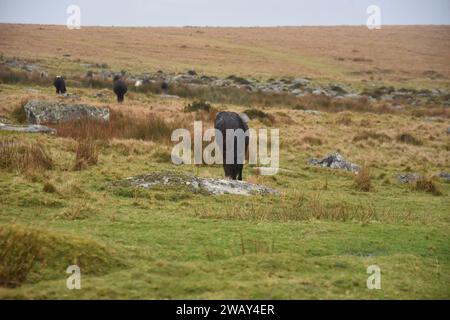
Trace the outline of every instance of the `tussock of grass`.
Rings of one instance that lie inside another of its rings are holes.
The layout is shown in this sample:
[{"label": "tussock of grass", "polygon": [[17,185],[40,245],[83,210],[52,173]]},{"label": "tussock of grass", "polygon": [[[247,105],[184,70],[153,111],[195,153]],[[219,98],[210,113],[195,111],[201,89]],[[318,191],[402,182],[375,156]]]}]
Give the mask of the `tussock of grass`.
[{"label": "tussock of grass", "polygon": [[249,254],[254,254],[252,255],[261,254],[270,254],[274,253],[275,249],[275,245],[274,241],[268,241],[257,239],[250,239],[244,238],[242,234],[240,236],[240,245],[241,253],[242,255]]},{"label": "tussock of grass", "polygon": [[360,171],[354,176],[354,183],[356,188],[361,191],[368,192],[373,190],[372,182],[370,172],[368,168],[366,167],[362,167]]},{"label": "tussock of grass", "polygon": [[275,120],[275,118],[271,115],[261,110],[253,108],[249,109],[247,109],[243,112],[251,119],[257,119],[261,121],[261,122],[269,125],[273,123]]},{"label": "tussock of grass", "polygon": [[185,112],[191,112],[204,111],[208,112],[211,111],[211,104],[203,100],[197,100],[185,106]]},{"label": "tussock of grass", "polygon": [[25,171],[38,170],[48,170],[53,168],[53,161],[47,152],[45,147],[40,142],[31,143],[13,139],[4,139],[0,141],[0,167],[1,169]]},{"label": "tussock of grass", "polygon": [[161,163],[171,163],[171,152],[167,150],[160,150],[153,153],[153,158],[155,158],[156,162]]},{"label": "tussock of grass", "polygon": [[412,188],[414,191],[418,191],[430,193],[434,195],[439,196],[443,195],[443,191],[442,188],[439,183],[435,179],[426,177],[421,177],[421,178],[412,184]]},{"label": "tussock of grass", "polygon": [[28,102],[28,98],[22,98],[19,102],[18,104],[13,110],[11,114],[13,119],[14,119],[19,123],[25,123],[26,121],[26,115],[24,107],[27,103]]},{"label": "tussock of grass", "polygon": [[83,200],[64,210],[61,215],[58,216],[60,217],[67,220],[81,220],[86,219],[95,214],[95,210],[93,208],[88,202],[87,200]]},{"label": "tussock of grass", "polygon": [[26,279],[28,274],[37,262],[42,260],[41,246],[37,240],[38,236],[37,232],[32,229],[28,229],[15,226],[5,227],[7,226],[0,226],[0,286],[11,287],[16,287],[22,284]]},{"label": "tussock of grass", "polygon": [[73,170],[82,170],[91,165],[95,165],[98,161],[98,152],[97,145],[95,141],[90,139],[84,140],[79,140],[76,151],[76,157],[74,166]]},{"label": "tussock of grass", "polygon": [[308,144],[312,146],[319,146],[323,144],[322,140],[319,138],[311,136],[304,136],[302,140],[303,142]]},{"label": "tussock of grass", "polygon": [[396,139],[397,141],[402,143],[414,145],[419,146],[423,144],[423,142],[417,138],[412,135],[408,133],[404,133],[397,135]]},{"label": "tussock of grass", "polygon": [[50,182],[46,182],[43,187],[43,192],[50,193],[56,193],[58,192],[56,187],[51,183]]},{"label": "tussock of grass", "polygon": [[353,142],[357,142],[372,139],[381,142],[388,142],[392,140],[388,135],[384,133],[380,133],[369,131],[363,131],[354,136],[353,141]]}]

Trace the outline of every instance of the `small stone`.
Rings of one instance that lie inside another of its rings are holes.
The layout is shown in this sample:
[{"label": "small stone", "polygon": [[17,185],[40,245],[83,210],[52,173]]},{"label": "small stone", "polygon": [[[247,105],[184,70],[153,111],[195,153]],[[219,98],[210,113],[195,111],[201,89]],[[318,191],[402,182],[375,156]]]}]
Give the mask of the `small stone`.
[{"label": "small stone", "polygon": [[417,173],[408,173],[406,174],[402,174],[397,176],[397,181],[400,183],[405,183],[403,184],[409,183],[413,183],[417,181],[423,177]]},{"label": "small stone", "polygon": [[448,182],[450,182],[450,173],[446,172],[441,172],[439,175],[439,177],[443,179]]}]

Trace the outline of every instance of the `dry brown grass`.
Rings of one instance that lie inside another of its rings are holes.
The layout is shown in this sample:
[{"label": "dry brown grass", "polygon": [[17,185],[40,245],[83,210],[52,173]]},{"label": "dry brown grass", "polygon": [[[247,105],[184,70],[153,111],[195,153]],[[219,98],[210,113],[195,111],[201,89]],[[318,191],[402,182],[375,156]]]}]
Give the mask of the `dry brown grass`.
[{"label": "dry brown grass", "polygon": [[98,153],[97,144],[95,140],[89,139],[78,140],[78,145],[77,145],[75,162],[73,170],[82,170],[91,165],[97,164],[98,160]]},{"label": "dry brown grass", "polygon": [[369,131],[363,131],[354,136],[353,141],[353,142],[357,142],[371,139],[375,140],[379,142],[389,142],[392,140],[391,137],[384,133],[381,133]]},{"label": "dry brown grass", "polygon": [[311,136],[304,136],[302,140],[303,142],[308,144],[312,146],[318,146],[323,144],[322,140],[319,138]]},{"label": "dry brown grass", "polygon": [[[319,27],[239,28],[138,28],[84,27],[80,30],[69,30],[64,26],[0,24],[0,50],[6,56],[56,60],[62,65],[68,60],[95,63],[105,63],[114,68],[155,71],[159,69],[171,71],[188,70],[192,68],[202,72],[228,76],[232,74],[243,76],[249,75],[266,77],[291,75],[295,76],[302,75],[340,79],[345,77],[357,80],[373,78],[400,81],[404,75],[421,79],[449,77],[450,41],[448,26],[386,26],[374,32],[363,26]],[[433,55],[428,54],[432,47]]]},{"label": "dry brown grass", "polygon": [[373,190],[373,188],[371,176],[370,172],[368,168],[364,166],[361,169],[354,177],[354,183],[356,188],[361,191],[368,192]]},{"label": "dry brown grass", "polygon": [[34,142],[34,143],[22,141],[14,139],[2,139],[0,142],[0,168],[24,171],[35,171],[52,169],[54,165],[52,158],[51,158],[43,145],[39,142]]},{"label": "dry brown grass", "polygon": [[422,141],[411,134],[409,133],[403,133],[398,135],[397,135],[396,139],[397,141],[402,143],[409,144],[413,145],[418,146],[422,145],[424,143]]},{"label": "dry brown grass", "polygon": [[450,108],[446,106],[442,106],[430,105],[424,108],[416,108],[411,112],[413,116],[422,117],[435,117],[450,118]]},{"label": "dry brown grass", "polygon": [[25,123],[26,121],[26,115],[24,107],[27,103],[29,99],[27,98],[29,97],[25,97],[21,99],[20,99],[16,106],[13,110],[11,114],[14,120],[18,122],[19,123]]},{"label": "dry brown grass", "polygon": [[348,112],[342,112],[338,113],[338,116],[336,120],[336,124],[339,124],[349,126],[351,125],[353,121],[353,117],[352,113]]},{"label": "dry brown grass", "polygon": [[107,140],[115,138],[122,139],[132,139],[154,141],[164,142],[169,143],[172,131],[178,128],[182,128],[185,124],[181,121],[165,121],[160,115],[151,114],[142,116],[136,115],[125,115],[124,113],[111,110],[110,122],[104,122],[86,119],[57,124],[48,125],[57,130],[59,136],[64,137],[69,137],[75,139],[92,139]]}]

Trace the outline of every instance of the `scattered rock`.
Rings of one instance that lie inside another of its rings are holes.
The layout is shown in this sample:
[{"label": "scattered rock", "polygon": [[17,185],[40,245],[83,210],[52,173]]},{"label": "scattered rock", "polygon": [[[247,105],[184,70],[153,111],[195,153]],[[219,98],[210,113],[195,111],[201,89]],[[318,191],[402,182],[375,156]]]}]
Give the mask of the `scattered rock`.
[{"label": "scattered rock", "polygon": [[311,82],[308,79],[304,78],[297,78],[291,81],[292,85],[296,86],[298,89],[298,86],[306,86]]},{"label": "scattered rock", "polygon": [[[357,93],[346,93],[348,94],[344,94],[343,97],[351,99],[357,99],[361,98],[361,95]],[[373,98],[372,99],[373,101]]]},{"label": "scattered rock", "polygon": [[328,93],[325,90],[321,89],[316,89],[312,91],[312,94],[315,95],[326,95],[327,97]]},{"label": "scattered rock", "polygon": [[439,177],[443,179],[448,182],[450,182],[450,173],[446,172],[441,172],[439,175]]},{"label": "scattered rock", "polygon": [[94,97],[99,98],[103,98],[112,96],[112,92],[110,90],[106,89],[103,89],[99,91],[94,94]]},{"label": "scattered rock", "polygon": [[332,91],[334,94],[335,95],[344,95],[348,94],[346,90],[342,88],[342,85],[332,84],[334,85],[330,85],[328,89]]},{"label": "scattered rock", "polygon": [[73,93],[66,93],[68,92],[61,94],[58,95],[59,98],[75,100],[80,100],[80,98],[77,94]]},{"label": "scattered rock", "polygon": [[404,107],[400,105],[389,105],[388,108],[395,111],[399,111],[404,109]]},{"label": "scattered rock", "polygon": [[360,171],[360,166],[346,161],[344,157],[338,153],[334,152],[322,159],[316,159],[314,158],[309,160],[309,164],[318,166],[327,167],[335,169],[340,169],[350,171],[354,173],[356,173]]},{"label": "scattered rock", "polygon": [[180,99],[180,97],[176,95],[162,94],[158,95],[159,98],[164,99]]},{"label": "scattered rock", "polygon": [[273,189],[260,185],[239,181],[196,177],[192,175],[182,173],[164,172],[156,172],[128,178],[124,180],[118,181],[110,185],[113,187],[136,187],[148,189],[157,186],[171,186],[186,187],[195,193],[204,193],[212,195],[230,194],[247,196],[259,194],[262,195],[267,195],[271,194],[276,195],[280,193]]},{"label": "scattered rock", "polygon": [[421,179],[422,177],[420,174],[416,173],[408,173],[406,174],[402,174],[397,176],[397,181],[400,183],[405,183],[403,184],[409,183],[413,183]]},{"label": "scattered rock", "polygon": [[293,94],[297,96],[301,96],[304,95],[303,91],[300,89],[295,89],[291,91],[291,94]]},{"label": "scattered rock", "polygon": [[309,115],[314,115],[318,116],[321,115],[321,112],[316,110],[302,110],[303,113]]},{"label": "scattered rock", "polygon": [[[128,72],[121,72],[127,74],[127,79],[138,86],[148,83],[164,83],[163,90],[167,90],[167,83],[176,83],[186,85],[201,85],[219,87],[235,87],[252,92],[283,93],[289,93],[300,97],[306,94],[322,95],[333,98],[342,99],[356,99],[360,97],[367,97],[369,102],[382,101],[388,101],[392,103],[398,98],[409,99],[411,105],[426,98],[436,101],[437,100],[444,105],[450,105],[449,92],[444,89],[417,90],[404,88],[397,89],[393,87],[377,86],[372,86],[365,89],[361,92],[349,92],[350,87],[345,84],[335,83],[331,83],[327,85],[320,85],[312,83],[311,79],[305,78],[285,79],[287,78],[275,79],[270,79],[266,81],[261,81],[245,78],[240,76],[232,75],[225,79],[198,74],[195,70],[188,70],[187,72],[179,74],[169,74],[160,70],[155,73],[132,74]],[[92,69],[102,69],[93,73],[86,74],[88,77],[106,80],[111,79],[117,72],[109,69],[107,64],[80,64],[83,68]],[[19,68],[28,72],[39,72],[46,77],[46,71],[41,66],[23,60],[11,59],[4,63],[7,67]]]},{"label": "scattered rock", "polygon": [[31,88],[26,88],[24,91],[29,94],[40,94],[41,92],[40,90]]},{"label": "scattered rock", "polygon": [[64,104],[60,102],[54,102],[35,100],[30,100],[24,107],[25,112],[26,114],[27,122],[31,124],[52,123],[56,123],[63,122],[85,118],[94,119],[102,121],[109,121],[109,109],[105,108],[100,108],[88,105],[76,104]]},{"label": "scattered rock", "polygon": [[447,130],[447,134],[450,134],[450,127],[448,127]]},{"label": "scattered rock", "polygon": [[23,132],[28,133],[41,133],[56,134],[56,130],[42,125],[24,125],[22,126],[0,123],[0,130],[5,131]]}]

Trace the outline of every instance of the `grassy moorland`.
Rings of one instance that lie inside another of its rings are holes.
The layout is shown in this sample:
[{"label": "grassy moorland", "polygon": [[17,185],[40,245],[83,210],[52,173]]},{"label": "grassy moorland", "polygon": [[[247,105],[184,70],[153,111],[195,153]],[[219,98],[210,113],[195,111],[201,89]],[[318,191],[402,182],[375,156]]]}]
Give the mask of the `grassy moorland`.
[{"label": "grassy moorland", "polygon": [[[410,105],[399,111],[365,111],[325,112],[315,115],[284,105],[246,105],[213,103],[214,109],[243,111],[253,106],[268,116],[250,121],[252,128],[268,127],[280,129],[280,174],[264,177],[254,168],[246,166],[243,179],[280,190],[281,196],[210,196],[192,193],[182,188],[156,188],[151,190],[113,189],[107,187],[111,182],[141,173],[165,171],[187,172],[206,177],[223,178],[221,166],[174,166],[170,160],[171,143],[168,132],[177,127],[192,129],[194,119],[202,119],[207,127],[212,125],[214,111],[183,113],[187,99],[167,99],[151,93],[129,92],[124,105],[117,105],[111,91],[97,98],[98,89],[79,87],[68,89],[80,98],[78,102],[109,108],[113,111],[112,126],[103,126],[93,123],[71,123],[55,125],[58,135],[0,133],[0,299],[69,299],[80,298],[189,299],[220,298],[277,299],[328,298],[387,299],[450,298],[450,184],[434,176],[449,169],[450,156],[448,112],[441,108],[438,116],[418,113]],[[6,56],[41,59],[57,69],[56,62],[77,59],[109,64],[118,69],[183,70],[191,67],[216,74],[240,73],[264,76],[295,74],[356,83],[361,79],[362,63],[332,59],[331,51],[313,43],[323,28],[253,29],[152,29],[83,29],[71,38],[60,35],[66,30],[58,27],[0,25],[0,51]],[[395,41],[399,46],[376,59],[374,51],[364,47],[372,42],[356,32],[353,44],[343,28],[336,28],[327,45],[333,47],[332,39],[342,37],[342,47],[336,47],[336,57],[363,56],[381,68],[394,70],[383,76],[383,81],[397,81],[408,76],[409,84],[448,87],[448,27],[391,27],[379,39],[384,47]],[[29,99],[71,100],[55,96],[53,87],[40,82],[24,84],[0,83],[0,116],[17,123],[23,120],[20,108]],[[365,166],[364,175],[356,176],[348,172],[308,166],[308,158],[323,156],[337,150],[350,161]],[[73,263],[81,266],[81,290],[67,290],[65,269]],[[366,268],[371,265],[379,265],[382,276],[382,290],[368,290]],[[399,184],[396,175],[416,171],[427,177],[422,184]],[[424,78],[422,72],[435,69],[443,77],[435,79]],[[109,42],[112,33],[126,36],[116,36],[115,41],[134,43],[136,47]],[[411,55],[399,58],[403,48],[411,48]],[[278,32],[287,32],[281,48]],[[81,41],[87,33],[91,41]],[[174,48],[174,42],[187,48]],[[423,60],[426,50],[433,52]]]}]

